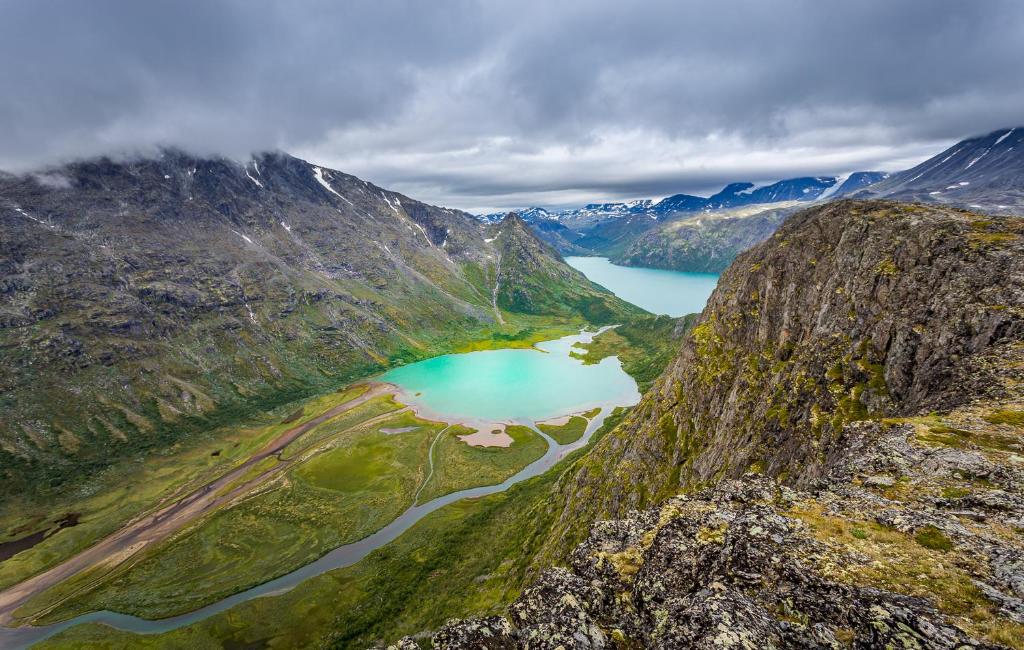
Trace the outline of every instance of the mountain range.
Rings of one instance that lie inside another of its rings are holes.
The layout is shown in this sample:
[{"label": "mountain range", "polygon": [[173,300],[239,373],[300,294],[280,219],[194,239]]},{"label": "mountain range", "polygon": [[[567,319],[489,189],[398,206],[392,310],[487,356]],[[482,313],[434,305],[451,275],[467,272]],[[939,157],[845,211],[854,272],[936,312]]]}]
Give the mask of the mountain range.
[{"label": "mountain range", "polygon": [[[841,177],[811,177],[788,179],[759,188],[748,182],[732,183],[708,198],[679,193],[656,202],[647,200],[624,203],[591,204],[579,209],[554,212],[532,207],[522,212],[537,234],[565,255],[605,255],[617,264],[716,273],[723,271],[740,252],[765,239],[790,215],[809,203],[849,198],[883,198],[941,204],[994,214],[1020,214],[1024,209],[1024,146],[1024,128],[1011,128],[964,140],[911,169],[891,174],[880,172],[855,172]],[[494,214],[478,217],[486,222],[495,219]]]},{"label": "mountain range", "polygon": [[[647,199],[628,202],[596,203],[588,204],[581,208],[552,211],[539,207],[532,207],[515,210],[526,222],[533,224],[550,220],[557,221],[572,229],[579,229],[607,219],[643,215],[656,220],[668,218],[677,213],[716,210],[783,201],[811,201],[828,197],[839,198],[850,194],[864,187],[887,177],[885,172],[856,172],[845,176],[835,177],[805,177],[782,180],[768,185],[758,186],[749,182],[730,183],[717,193],[708,197],[685,194],[676,194],[657,201]],[[507,212],[479,215],[478,219],[486,223],[500,221]]]}]

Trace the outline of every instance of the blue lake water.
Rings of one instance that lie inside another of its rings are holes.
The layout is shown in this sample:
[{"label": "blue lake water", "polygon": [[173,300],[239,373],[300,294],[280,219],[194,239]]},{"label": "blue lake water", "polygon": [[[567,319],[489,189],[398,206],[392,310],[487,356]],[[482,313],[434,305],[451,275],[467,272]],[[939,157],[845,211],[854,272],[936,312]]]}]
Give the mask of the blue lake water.
[{"label": "blue lake water", "polygon": [[441,356],[394,369],[381,376],[380,380],[398,385],[404,392],[400,401],[414,403],[440,419],[451,419],[502,422],[512,421],[527,424],[600,406],[636,404],[640,397],[634,380],[623,371],[618,358],[609,357],[596,364],[586,365],[569,354],[576,342],[588,342],[595,334],[583,333],[537,344],[541,351],[526,349],[504,349]]},{"label": "blue lake water", "polygon": [[619,266],[602,257],[566,257],[565,262],[585,274],[588,279],[606,288],[625,300],[653,313],[677,316],[701,312],[718,282],[718,274],[685,272],[646,268]]}]

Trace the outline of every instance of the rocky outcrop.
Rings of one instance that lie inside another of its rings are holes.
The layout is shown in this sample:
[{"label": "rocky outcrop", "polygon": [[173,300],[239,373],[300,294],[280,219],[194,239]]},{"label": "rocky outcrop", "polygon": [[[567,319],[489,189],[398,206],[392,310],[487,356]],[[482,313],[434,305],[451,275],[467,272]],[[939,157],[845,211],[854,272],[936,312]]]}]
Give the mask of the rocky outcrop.
[{"label": "rocky outcrop", "polygon": [[[814,491],[794,490],[762,475],[749,474],[616,520],[599,521],[572,554],[568,568],[550,568],[510,606],[506,617],[451,622],[432,637],[432,648],[819,648],[899,648],[948,649],[1017,647],[1024,636],[1024,458],[1002,448],[1020,445],[1020,432],[987,425],[988,445],[963,449],[931,444],[932,429],[918,422],[894,423],[860,422],[845,426],[838,452]],[[975,426],[973,410],[949,414],[963,426]],[[987,483],[979,490],[976,481],[982,476]]]},{"label": "rocky outcrop", "polygon": [[846,422],[947,410],[975,399],[995,399],[1006,392],[996,377],[1005,371],[1006,348],[1024,339],[1024,219],[989,220],[963,211],[886,202],[842,201],[794,215],[767,241],[743,255],[723,275],[698,324],[683,341],[679,355],[620,428],[607,437],[562,482],[567,501],[561,535],[581,512],[592,519],[624,514],[627,510],[655,503],[685,487],[697,487],[756,469],[795,485],[808,486],[818,480]]}]

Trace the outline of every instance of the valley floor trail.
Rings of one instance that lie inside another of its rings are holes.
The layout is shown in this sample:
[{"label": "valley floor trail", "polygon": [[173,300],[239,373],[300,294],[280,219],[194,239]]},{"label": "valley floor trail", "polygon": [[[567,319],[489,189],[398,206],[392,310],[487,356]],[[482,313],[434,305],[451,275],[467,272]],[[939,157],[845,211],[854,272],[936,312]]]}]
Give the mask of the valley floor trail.
[{"label": "valley floor trail", "polygon": [[220,491],[246,474],[249,469],[268,457],[277,455],[304,433],[317,426],[374,398],[394,391],[394,387],[386,384],[376,384],[357,397],[333,407],[320,415],[285,431],[244,462],[225,474],[154,512],[146,514],[76,555],[37,575],[0,592],[0,625],[6,625],[14,621],[14,612],[31,598],[62,581],[92,567],[103,565],[113,569],[146,547],[162,540],[198,518],[230,502],[242,494],[250,490],[278,468],[273,468],[226,492]]},{"label": "valley floor trail", "polygon": [[[198,622],[252,599],[277,595],[288,591],[307,579],[335,569],[353,565],[374,551],[393,541],[427,515],[447,505],[466,498],[477,498],[504,491],[515,484],[543,474],[568,454],[587,445],[591,438],[618,404],[608,404],[590,421],[582,437],[573,443],[561,446],[551,437],[535,428],[549,446],[543,456],[499,484],[471,488],[447,494],[420,505],[413,505],[385,527],[359,541],[336,548],[317,560],[291,572],[188,613],[164,619],[151,620],[109,611],[95,611],[58,623],[42,626],[26,626],[11,628],[0,625],[0,648],[26,648],[73,626],[85,623],[97,623],[138,634],[159,634]],[[383,384],[379,387],[386,392],[395,389],[391,385]]]}]

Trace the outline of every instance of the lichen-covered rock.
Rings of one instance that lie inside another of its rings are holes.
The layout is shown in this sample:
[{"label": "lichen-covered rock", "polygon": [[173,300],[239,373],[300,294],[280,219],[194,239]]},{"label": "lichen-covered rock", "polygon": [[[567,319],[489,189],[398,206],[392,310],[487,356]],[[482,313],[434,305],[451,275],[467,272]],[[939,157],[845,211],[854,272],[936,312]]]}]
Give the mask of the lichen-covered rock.
[{"label": "lichen-covered rock", "polygon": [[[572,553],[572,569],[550,569],[509,608],[508,617],[488,626],[503,633],[483,635],[511,645],[479,645],[481,622],[475,619],[450,623],[434,639],[445,647],[493,647],[587,649],[595,648],[736,649],[787,648],[916,648],[925,649],[998,648],[1003,646],[973,637],[927,598],[886,589],[856,572],[869,564],[862,551],[837,536],[822,535],[821,527],[841,527],[843,514],[863,517],[877,486],[834,485],[849,490],[812,493],[783,490],[773,481],[757,475],[748,475],[687,497],[678,497],[621,521],[596,522],[589,538]],[[961,540],[968,528],[955,522],[940,529],[928,523],[939,519],[920,503],[890,502],[886,512],[892,521],[902,516],[907,532],[902,533],[890,522],[886,553],[943,554],[940,543],[947,534],[991,562],[991,569],[967,577],[967,586],[973,581],[993,612],[1012,626],[1020,581],[1020,559],[1015,545],[979,536],[972,543]],[[927,528],[932,536],[916,542],[914,535]],[[807,514],[829,511],[831,515]]]},{"label": "lichen-covered rock", "polygon": [[432,638],[432,647],[438,650],[470,649],[479,650],[509,650],[519,647],[513,637],[513,631],[507,620],[501,617],[476,618],[460,621],[454,620],[434,634]]}]

